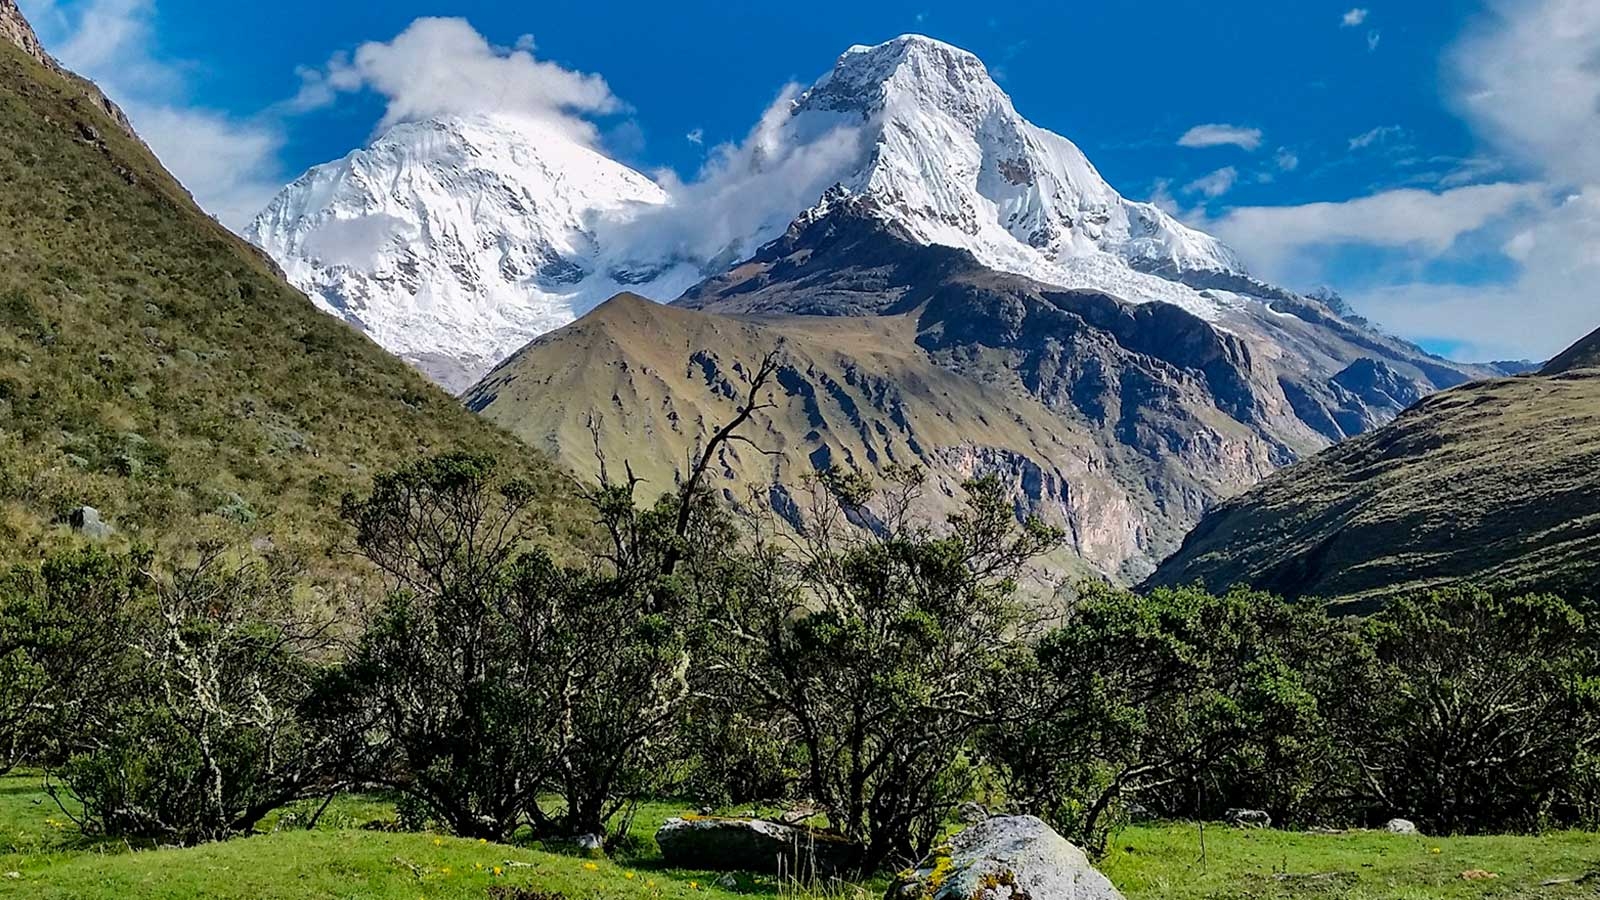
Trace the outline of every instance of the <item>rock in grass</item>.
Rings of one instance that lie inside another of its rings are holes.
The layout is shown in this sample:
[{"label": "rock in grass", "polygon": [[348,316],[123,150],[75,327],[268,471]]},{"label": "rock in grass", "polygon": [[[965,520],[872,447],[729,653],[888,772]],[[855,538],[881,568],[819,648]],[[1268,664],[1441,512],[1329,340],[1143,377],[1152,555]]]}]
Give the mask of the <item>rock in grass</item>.
[{"label": "rock in grass", "polygon": [[1390,833],[1405,835],[1415,835],[1419,834],[1418,828],[1412,821],[1401,818],[1395,818],[1388,821],[1384,826],[1384,830]]},{"label": "rock in grass", "polygon": [[668,819],[655,835],[664,859],[672,866],[689,869],[754,871],[807,878],[813,875],[825,876],[848,871],[859,860],[859,849],[855,844],[838,837],[766,820],[696,816]]},{"label": "rock in grass", "polygon": [[591,833],[578,836],[576,841],[577,847],[582,853],[592,856],[604,855],[604,838],[598,834]]},{"label": "rock in grass", "polygon": [[1091,865],[1083,851],[1059,835],[1044,822],[1033,816],[994,817],[965,829],[952,838],[948,847],[939,848],[915,871],[907,873],[890,887],[886,900],[917,898],[938,900],[1124,900],[1109,880]]},{"label": "rock in grass", "polygon": [[1223,819],[1230,824],[1241,827],[1271,828],[1272,822],[1271,816],[1263,810],[1257,810],[1236,808],[1227,810]]},{"label": "rock in grass", "polygon": [[69,514],[69,525],[76,531],[93,540],[103,540],[109,538],[115,531],[110,524],[103,521],[98,510],[88,506],[83,506],[75,509]]}]

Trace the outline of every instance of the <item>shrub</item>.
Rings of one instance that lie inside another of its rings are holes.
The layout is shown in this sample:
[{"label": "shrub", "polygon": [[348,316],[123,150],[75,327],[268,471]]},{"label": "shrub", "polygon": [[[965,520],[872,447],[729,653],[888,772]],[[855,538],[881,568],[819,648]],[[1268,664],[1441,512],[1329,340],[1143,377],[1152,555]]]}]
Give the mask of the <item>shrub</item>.
[{"label": "shrub", "polygon": [[94,711],[80,719],[71,740],[73,755],[56,771],[64,785],[51,790],[70,794],[78,803],[63,805],[87,832],[189,844],[248,832],[270,811],[295,800],[330,792],[338,787],[337,764],[319,735],[306,727],[299,710],[317,676],[311,655],[326,648],[325,628],[296,616],[292,594],[294,569],[275,560],[232,562],[217,548],[208,548],[196,562],[165,575],[148,572],[148,602],[129,603],[112,612],[128,639],[106,664],[120,674],[108,692],[88,699]]},{"label": "shrub", "polygon": [[1366,649],[1345,671],[1342,730],[1355,752],[1358,775],[1367,789],[1373,818],[1403,814],[1434,830],[1446,832],[1538,827],[1545,824],[1557,799],[1580,792],[1592,766],[1589,757],[1600,738],[1600,660],[1592,626],[1581,612],[1551,596],[1496,597],[1478,589],[1454,588],[1394,603],[1365,623]]},{"label": "shrub", "polygon": [[[901,516],[921,486],[920,472],[892,472],[890,490],[877,492],[859,477],[832,473],[806,528],[807,540],[797,559],[758,554],[738,590],[728,590],[717,613],[720,630],[729,637],[713,667],[747,707],[806,752],[800,781],[837,833],[862,844],[864,869],[913,862],[928,851],[970,781],[962,761],[974,732],[993,712],[981,703],[993,664],[1005,653],[1019,619],[1014,580],[1024,564],[1062,539],[1059,533],[1033,522],[1019,528],[1001,485],[993,479],[970,483],[968,511],[951,517],[947,533],[939,536]],[[844,520],[864,521],[869,502],[886,511],[879,532],[841,528]]]},{"label": "shrub", "polygon": [[0,772],[22,761],[45,766],[63,761],[82,733],[102,728],[100,699],[124,694],[133,672],[124,649],[129,638],[130,611],[149,601],[148,584],[140,572],[149,561],[145,554],[113,555],[96,549],[61,552],[36,565],[16,565],[0,582]]},{"label": "shrub", "polygon": [[1176,812],[1215,814],[1225,805],[1264,804],[1282,819],[1296,811],[1337,767],[1307,665],[1325,655],[1338,633],[1318,610],[1299,610],[1267,595],[1240,591],[1218,598],[1197,589],[1159,590],[1148,596],[1094,584],[1084,586],[1064,625],[1042,638],[1030,653],[1016,655],[993,705],[1011,714],[983,742],[989,757],[1000,764],[1012,799],[1095,851],[1101,851],[1123,803],[1132,798]]},{"label": "shrub", "polygon": [[528,543],[532,525],[524,515],[530,495],[519,482],[499,480],[493,459],[458,454],[432,458],[378,479],[369,498],[344,502],[361,551],[390,576],[390,595],[368,625],[340,680],[329,684],[328,707],[370,737],[365,775],[405,791],[426,805],[432,817],[461,835],[503,839],[527,824],[540,836],[626,831],[626,811],[667,772],[680,707],[688,693],[684,674],[693,604],[667,583],[659,565],[673,541],[661,528],[669,509],[637,511],[628,495],[606,492],[596,497],[605,525],[618,540],[609,560],[584,568],[562,566]]}]

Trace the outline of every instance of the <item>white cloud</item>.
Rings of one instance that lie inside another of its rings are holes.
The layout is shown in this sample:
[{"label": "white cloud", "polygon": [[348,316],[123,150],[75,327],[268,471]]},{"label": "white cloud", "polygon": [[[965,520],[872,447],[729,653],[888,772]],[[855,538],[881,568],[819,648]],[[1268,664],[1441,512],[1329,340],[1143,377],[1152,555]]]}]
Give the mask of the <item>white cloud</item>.
[{"label": "white cloud", "polygon": [[[249,116],[235,116],[191,102],[189,92],[197,75],[193,63],[158,56],[154,48],[155,0],[23,0],[24,10],[37,27],[46,46],[67,67],[95,81],[124,108],[136,129],[201,206],[231,228],[241,229],[288,179],[280,154],[293,116],[337,102],[340,95],[370,89],[388,100],[380,129],[404,120],[441,114],[493,111],[520,113],[545,122],[588,144],[598,142],[599,131],[587,117],[625,110],[600,76],[574,72],[535,58],[532,37],[522,36],[512,48],[496,48],[461,19],[418,19],[391,41],[367,43],[316,68],[300,67],[301,88],[295,97]],[[636,149],[642,138],[636,123],[623,122],[607,131],[607,143]]]},{"label": "white cloud", "polygon": [[1341,21],[1341,27],[1357,27],[1364,23],[1367,19],[1369,14],[1369,10],[1365,8],[1352,8],[1343,15]]},{"label": "white cloud", "polygon": [[686,134],[686,140],[695,145],[702,145],[704,141],[704,130],[701,128],[695,128]]},{"label": "white cloud", "polygon": [[1275,163],[1281,171],[1288,172],[1296,170],[1299,166],[1300,160],[1297,154],[1287,148],[1279,148],[1275,156]]},{"label": "white cloud", "polygon": [[[1593,285],[1600,284],[1600,5],[1590,0],[1491,0],[1489,10],[1446,54],[1447,85],[1453,101],[1489,152],[1467,158],[1435,157],[1427,161],[1448,167],[1427,177],[1442,191],[1392,190],[1343,202],[1287,207],[1234,209],[1206,224],[1235,246],[1258,271],[1292,286],[1319,283],[1344,276],[1359,283],[1342,291],[1357,309],[1408,337],[1453,342],[1461,358],[1547,358],[1600,324]],[[1349,248],[1377,249],[1398,262],[1353,269],[1339,258]],[[1398,134],[1393,125],[1350,140],[1351,149],[1367,148]],[[1457,186],[1509,171],[1526,172],[1526,180]],[[1487,275],[1510,268],[1508,277]]]},{"label": "white cloud", "polygon": [[1313,265],[1328,248],[1353,245],[1408,249],[1422,256],[1436,256],[1448,250],[1460,238],[1540,199],[1541,191],[1537,186],[1504,183],[1461,187],[1439,193],[1413,189],[1395,190],[1343,202],[1325,202],[1295,206],[1234,208],[1208,225],[1217,235],[1240,251],[1254,268],[1276,279],[1292,283],[1307,278],[1307,255]]},{"label": "white cloud", "polygon": [[1190,193],[1199,193],[1208,198],[1216,198],[1230,191],[1238,179],[1238,170],[1234,167],[1230,166],[1218,169],[1184,186],[1184,191]]},{"label": "white cloud", "polygon": [[842,126],[824,134],[798,139],[785,128],[799,85],[787,85],[743,142],[714,147],[705,166],[693,181],[682,182],[669,171],[658,173],[656,178],[668,192],[671,202],[618,227],[621,233],[601,242],[630,248],[640,258],[674,257],[691,261],[748,254],[760,240],[769,239],[858,163],[862,150],[859,129]]},{"label": "white cloud", "polygon": [[157,58],[152,51],[152,24],[156,12],[153,0],[81,0],[77,2],[31,1],[23,4],[48,50],[70,69],[94,81],[123,108],[142,137],[203,208],[231,227],[240,228],[284,180],[277,154],[284,140],[280,126],[266,119],[241,119],[188,102],[186,91],[186,64]]},{"label": "white cloud", "polygon": [[1490,4],[1492,13],[1471,30],[1446,58],[1458,108],[1492,147],[1569,183],[1600,184],[1600,4],[1589,0],[1496,0]]},{"label": "white cloud", "polygon": [[1262,142],[1263,134],[1260,129],[1213,123],[1194,126],[1182,135],[1177,142],[1179,146],[1190,148],[1200,148],[1231,145],[1250,151],[1257,149]]},{"label": "white cloud", "polygon": [[1381,31],[1375,29],[1368,32],[1366,40],[1369,53],[1375,52],[1380,44],[1382,37]]},{"label": "white cloud", "polygon": [[625,108],[601,76],[572,71],[534,57],[532,36],[522,36],[513,48],[494,47],[463,18],[418,18],[390,42],[373,41],[360,45],[353,54],[336,54],[322,69],[302,73],[303,87],[296,106],[303,109],[332,102],[338,93],[372,90],[388,100],[379,131],[401,122],[443,115],[495,112],[519,114],[553,127],[589,145],[598,141],[598,130],[588,116],[615,113]]},{"label": "white cloud", "polygon": [[1398,137],[1404,134],[1404,129],[1398,125],[1390,125],[1377,127],[1349,139],[1348,144],[1350,150],[1364,149],[1374,145],[1387,142],[1389,139]]},{"label": "white cloud", "polygon": [[1548,358],[1600,325],[1600,310],[1591,287],[1600,281],[1600,190],[1592,188],[1570,196],[1522,224],[1526,228],[1508,238],[1503,251],[1520,265],[1519,275],[1508,282],[1478,285],[1442,283],[1405,283],[1346,294],[1359,308],[1405,334],[1446,339],[1462,345],[1455,355],[1467,359]]}]

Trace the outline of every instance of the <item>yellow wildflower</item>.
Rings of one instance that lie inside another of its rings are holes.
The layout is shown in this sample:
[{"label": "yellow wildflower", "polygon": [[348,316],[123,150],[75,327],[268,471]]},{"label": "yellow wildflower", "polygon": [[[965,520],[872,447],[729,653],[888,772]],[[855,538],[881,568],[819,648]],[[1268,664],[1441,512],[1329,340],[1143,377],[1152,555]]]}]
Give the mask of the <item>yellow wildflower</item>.
[{"label": "yellow wildflower", "polygon": [[442,846],[443,840],[437,837],[433,839],[433,845],[437,847],[438,846]]},{"label": "yellow wildflower", "polygon": [[697,881],[689,881],[689,888],[692,890],[698,890],[699,886]]},{"label": "yellow wildflower", "polygon": [[629,880],[633,880],[636,876],[633,871],[626,872],[624,877]]},{"label": "yellow wildflower", "polygon": [[483,838],[480,838],[479,841],[480,844],[488,844],[487,839]]},{"label": "yellow wildflower", "polygon": [[492,870],[492,874],[497,877],[503,875],[503,868],[499,866],[495,866]]},{"label": "yellow wildflower", "polygon": [[1428,850],[1432,854],[1440,854],[1443,850],[1439,847],[1433,847]]},{"label": "yellow wildflower", "polygon": [[592,862],[586,862],[583,864],[583,868],[588,871],[597,871],[599,867],[596,863]]}]

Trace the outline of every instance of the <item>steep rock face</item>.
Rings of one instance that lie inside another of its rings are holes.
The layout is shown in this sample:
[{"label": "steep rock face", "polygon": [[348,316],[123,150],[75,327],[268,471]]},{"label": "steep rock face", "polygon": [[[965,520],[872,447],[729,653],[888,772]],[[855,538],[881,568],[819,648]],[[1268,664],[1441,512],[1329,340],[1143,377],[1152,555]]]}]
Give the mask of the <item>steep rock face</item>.
[{"label": "steep rock face", "polygon": [[55,67],[53,60],[45,53],[32,27],[22,14],[14,0],[0,0],[0,39],[8,40],[37,61],[48,66]]},{"label": "steep rock face", "polygon": [[665,193],[651,180],[544,126],[503,115],[429,120],[399,125],[365,149],[312,170],[284,189],[247,229],[246,237],[269,252],[320,307],[359,327],[451,390],[459,391],[528,340],[569,321],[629,284],[653,285],[670,294],[701,277],[696,267],[676,274],[669,265],[645,272],[619,270],[602,262],[594,233],[603,221],[665,202]]},{"label": "steep rock face", "polygon": [[0,39],[12,43],[37,62],[64,78],[79,92],[111,119],[114,124],[124,132],[142,143],[123,111],[94,84],[59,65],[56,60],[45,51],[34,30],[17,5],[16,0],[0,0]]},{"label": "steep rock face", "polygon": [[1213,238],[1183,226],[1157,208],[1121,198],[1071,141],[1024,120],[976,55],[920,35],[906,35],[880,45],[852,47],[840,57],[833,70],[797,99],[783,130],[797,144],[837,128],[859,128],[862,154],[838,180],[847,191],[876,199],[919,242],[961,247],[992,267],[1066,284],[1116,266],[1105,259],[1077,274],[1077,261],[1103,256],[1180,270],[1244,270],[1233,253]]},{"label": "steep rock face", "polygon": [[[1512,590],[1548,590],[1576,599],[1593,598],[1600,573],[1600,484],[1593,476],[1600,464],[1600,368],[1559,365],[1545,374],[1483,381],[1428,396],[1388,424],[1284,470],[1210,512],[1147,583],[1152,586],[1202,582],[1215,591],[1242,583],[1294,597],[1341,599],[1361,609],[1407,591],[1467,580]],[[1585,341],[1557,359],[1582,361]]]},{"label": "steep rock face", "polygon": [[[781,345],[781,364],[770,393],[776,407],[758,413],[744,431],[756,445],[728,445],[713,468],[714,485],[730,503],[748,508],[767,507],[796,524],[812,502],[808,475],[831,464],[872,471],[891,464],[925,466],[929,477],[920,512],[936,518],[959,507],[965,479],[993,471],[1015,484],[1019,512],[1032,510],[1068,527],[1096,570],[1112,571],[1146,554],[1130,492],[1093,441],[1078,429],[1065,427],[1041,402],[1007,385],[986,385],[936,365],[916,344],[916,317],[730,317],[667,307],[624,293],[573,324],[535,340],[464,396],[469,406],[542,448],[552,449],[583,478],[599,474],[594,422],[601,451],[615,470],[626,460],[651,492],[671,489],[679,466],[731,415],[748,391],[748,379],[764,353]],[[1062,568],[1077,568],[1076,559],[1062,559]]]}]

